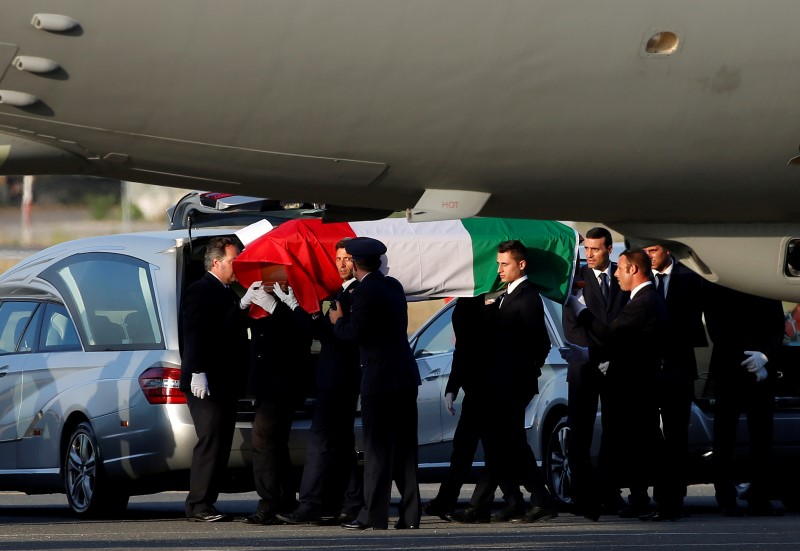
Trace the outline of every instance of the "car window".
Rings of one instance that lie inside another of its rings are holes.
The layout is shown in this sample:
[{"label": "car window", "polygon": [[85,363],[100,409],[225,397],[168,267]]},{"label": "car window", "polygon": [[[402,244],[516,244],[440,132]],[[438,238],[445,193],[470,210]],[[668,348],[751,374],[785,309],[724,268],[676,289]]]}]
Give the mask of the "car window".
[{"label": "car window", "polygon": [[417,358],[439,354],[452,353],[455,345],[455,338],[451,321],[453,307],[445,310],[422,331],[417,338],[414,350],[414,356]]},{"label": "car window", "polygon": [[71,256],[55,264],[42,272],[41,277],[54,285],[63,296],[68,309],[87,350],[109,350],[164,349],[164,343],[150,271],[150,265],[138,259],[123,255],[107,253],[86,253]]},{"label": "car window", "polygon": [[20,341],[17,348],[17,353],[31,352],[35,349],[42,316],[45,309],[44,307],[37,307],[30,321],[29,321]]},{"label": "car window", "polygon": [[0,354],[6,354],[16,352],[17,347],[30,320],[38,305],[36,302],[7,301],[0,304]]},{"label": "car window", "polygon": [[44,320],[41,326],[40,341],[40,351],[48,352],[53,351],[74,351],[81,350],[80,342],[75,327],[66,310],[63,306],[50,303],[46,307],[44,315]]}]

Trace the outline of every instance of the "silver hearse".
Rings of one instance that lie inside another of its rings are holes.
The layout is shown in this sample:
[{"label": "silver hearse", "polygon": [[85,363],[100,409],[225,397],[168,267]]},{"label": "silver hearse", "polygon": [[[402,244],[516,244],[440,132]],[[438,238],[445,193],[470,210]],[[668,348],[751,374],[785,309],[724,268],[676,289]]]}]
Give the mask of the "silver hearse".
[{"label": "silver hearse", "polygon": [[[184,487],[196,436],[184,397],[178,388],[180,365],[178,325],[178,300],[186,284],[202,275],[203,245],[220,231],[197,230],[192,240],[175,232],[157,232],[87,238],[57,245],[30,256],[0,277],[0,489],[38,493],[65,492],[71,509],[80,514],[108,513],[124,509],[130,495]],[[230,463],[232,473],[248,470],[249,422],[242,421],[237,432]]]}]

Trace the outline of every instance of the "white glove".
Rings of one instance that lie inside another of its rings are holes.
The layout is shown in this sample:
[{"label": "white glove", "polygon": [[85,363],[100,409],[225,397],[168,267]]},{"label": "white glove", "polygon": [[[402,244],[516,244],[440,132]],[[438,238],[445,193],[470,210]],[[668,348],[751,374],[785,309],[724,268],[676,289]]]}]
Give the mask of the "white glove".
[{"label": "white glove", "polygon": [[454,406],[455,398],[455,394],[450,392],[451,393],[446,393],[444,398],[445,402],[445,406],[447,410],[451,415],[455,415],[456,411]]},{"label": "white glove", "polygon": [[606,361],[599,364],[598,367],[599,371],[605,376],[609,366],[610,361]]},{"label": "white glove", "polygon": [[768,373],[765,367],[768,360],[765,354],[759,351],[747,351],[743,352],[748,356],[741,364],[743,366],[751,373],[755,375],[757,383],[767,379]]},{"label": "white glove", "polygon": [[565,342],[566,346],[561,349],[560,350],[561,357],[569,363],[582,364],[589,362],[589,352],[588,347],[583,347],[569,342]]},{"label": "white glove", "polygon": [[190,385],[190,389],[193,395],[199,399],[203,399],[210,394],[207,377],[205,373],[193,373]]},{"label": "white glove", "polygon": [[254,292],[252,299],[254,304],[258,305],[266,311],[271,314],[273,313],[277,305],[277,301],[272,295],[268,293],[262,288]]},{"label": "white glove", "polygon": [[243,296],[240,301],[240,308],[244,309],[250,306],[253,302],[253,297],[256,291],[261,288],[263,282],[259,281],[254,281],[248,288]]},{"label": "white glove", "polygon": [[587,306],[576,296],[571,294],[567,297],[567,301],[565,307],[571,311],[577,319],[580,314]]},{"label": "white glove", "polygon": [[287,287],[288,291],[287,293],[284,293],[280,286],[278,282],[275,282],[273,290],[275,295],[285,304],[292,310],[293,310],[298,306],[298,302],[291,287]]}]

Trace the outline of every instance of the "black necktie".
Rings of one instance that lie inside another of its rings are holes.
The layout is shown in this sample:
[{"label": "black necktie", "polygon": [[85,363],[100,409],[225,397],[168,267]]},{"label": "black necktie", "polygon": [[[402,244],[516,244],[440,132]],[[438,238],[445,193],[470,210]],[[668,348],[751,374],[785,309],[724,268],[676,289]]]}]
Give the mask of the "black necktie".
[{"label": "black necktie", "polygon": [[665,280],[666,274],[660,273],[655,274],[657,282],[657,289],[660,296],[664,299],[666,295],[665,288]]},{"label": "black necktie", "polygon": [[608,278],[607,274],[604,272],[599,275],[600,281],[600,286],[601,290],[604,300],[608,301],[609,293],[609,289]]},{"label": "black necktie", "polygon": [[507,292],[504,291],[498,298],[498,308],[502,308],[502,306],[503,302],[507,295]]}]

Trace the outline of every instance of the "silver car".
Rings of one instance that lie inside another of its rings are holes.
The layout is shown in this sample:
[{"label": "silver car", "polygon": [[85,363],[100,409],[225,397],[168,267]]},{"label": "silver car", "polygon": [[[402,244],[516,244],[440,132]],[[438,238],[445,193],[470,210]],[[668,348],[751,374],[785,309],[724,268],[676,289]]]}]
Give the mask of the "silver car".
[{"label": "silver car", "polygon": [[[180,371],[178,320],[179,298],[185,286],[203,273],[202,259],[205,243],[221,231],[197,230],[191,240],[177,232],[158,232],[87,238],[57,245],[31,256],[0,277],[0,489],[40,493],[65,492],[71,508],[78,514],[108,513],[124,509],[130,495],[186,487],[188,469],[196,437],[185,399],[178,387]],[[246,488],[251,439],[245,401],[243,419],[239,422],[231,455],[231,488],[236,488],[239,469]]]}]

